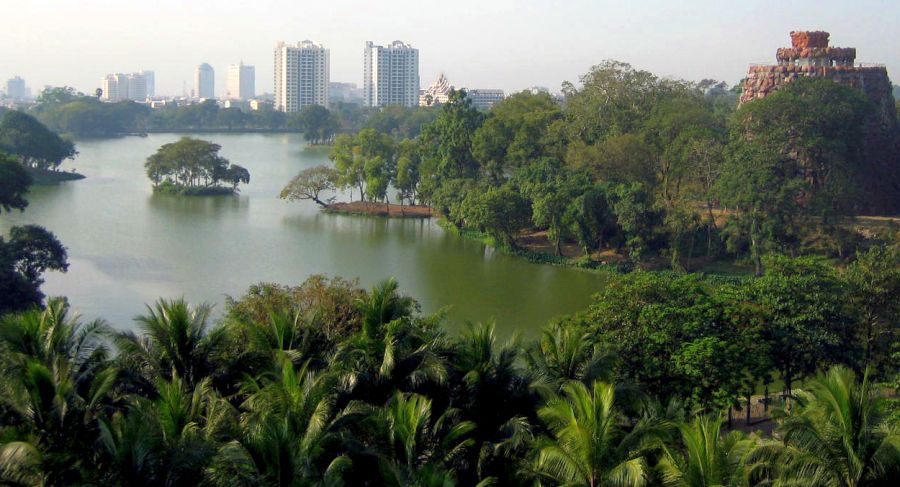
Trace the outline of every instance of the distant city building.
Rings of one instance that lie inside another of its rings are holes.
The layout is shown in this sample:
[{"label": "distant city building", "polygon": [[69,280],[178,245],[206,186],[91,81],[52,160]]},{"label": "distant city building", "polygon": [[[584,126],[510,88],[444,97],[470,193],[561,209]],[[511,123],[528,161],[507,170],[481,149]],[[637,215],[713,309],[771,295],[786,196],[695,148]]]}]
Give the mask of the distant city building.
[{"label": "distant city building", "polygon": [[197,97],[203,99],[215,99],[215,73],[213,67],[206,63],[203,63],[197,67],[195,74],[195,88],[194,92]]},{"label": "distant city building", "polygon": [[17,101],[23,101],[29,98],[24,79],[16,75],[16,77],[9,79],[6,84],[6,95],[10,100]]},{"label": "distant city building", "polygon": [[330,71],[330,51],[322,45],[305,39],[294,46],[279,42],[275,51],[275,94],[274,105],[276,110],[287,112],[296,112],[307,106],[314,105],[329,107]]},{"label": "distant city building", "polygon": [[146,98],[152,98],[156,96],[155,87],[155,75],[154,71],[150,70],[143,70],[139,72],[144,77],[146,89]]},{"label": "distant city building", "polygon": [[381,107],[390,105],[417,106],[419,102],[419,51],[411,46],[400,41],[395,41],[386,47],[374,44],[369,40],[365,46],[364,59],[364,102],[367,107]]},{"label": "distant city building", "polygon": [[146,75],[142,72],[125,74],[123,73],[109,74],[101,79],[101,99],[110,102],[117,102],[127,100],[142,101],[148,99],[148,91]]},{"label": "distant city building", "polygon": [[425,107],[443,104],[448,102],[450,93],[454,88],[449,82],[443,73],[441,73],[436,81],[427,88],[420,91],[419,98],[419,106]]},{"label": "distant city building", "polygon": [[243,100],[249,100],[255,96],[255,66],[245,65],[241,62],[240,64],[233,64],[228,67],[226,82],[226,99]]},{"label": "distant city building", "polygon": [[532,93],[532,94],[536,95],[541,93],[545,93],[549,94],[550,92],[549,88],[541,86],[534,86],[527,88],[523,91]]},{"label": "distant city building", "polygon": [[497,103],[501,101],[505,98],[505,94],[503,90],[495,89],[472,89],[467,91],[467,98],[471,101],[473,106],[479,109],[485,110],[489,110]]},{"label": "distant city building", "polygon": [[331,103],[340,102],[349,103],[362,102],[363,98],[363,93],[356,83],[331,82],[329,88],[329,99]]}]

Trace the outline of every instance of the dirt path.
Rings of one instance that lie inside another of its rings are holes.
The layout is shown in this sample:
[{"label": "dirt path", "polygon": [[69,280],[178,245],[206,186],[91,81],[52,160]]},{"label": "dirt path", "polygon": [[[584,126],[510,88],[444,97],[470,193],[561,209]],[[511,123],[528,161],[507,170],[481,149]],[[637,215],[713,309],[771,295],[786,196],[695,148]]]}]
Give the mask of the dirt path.
[{"label": "dirt path", "polygon": [[338,213],[349,214],[363,214],[367,215],[400,218],[429,218],[435,215],[433,211],[429,206],[413,205],[406,205],[364,202],[353,202],[349,203],[335,203],[327,206],[326,210]]}]

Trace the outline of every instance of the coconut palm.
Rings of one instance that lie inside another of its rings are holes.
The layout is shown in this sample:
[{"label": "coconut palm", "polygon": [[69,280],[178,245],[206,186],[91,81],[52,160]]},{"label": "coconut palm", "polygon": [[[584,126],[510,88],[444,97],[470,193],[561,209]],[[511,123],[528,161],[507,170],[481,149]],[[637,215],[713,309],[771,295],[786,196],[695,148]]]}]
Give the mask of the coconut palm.
[{"label": "coconut palm", "polygon": [[339,485],[343,471],[351,465],[349,459],[341,455],[330,455],[329,441],[335,440],[335,430],[342,418],[353,414],[353,407],[334,413],[334,400],[329,391],[334,382],[329,377],[309,371],[308,362],[296,370],[288,354],[281,354],[278,359],[281,366],[280,374],[258,380],[249,380],[242,392],[248,396],[242,405],[241,432],[238,438],[221,447],[212,465],[207,472],[207,480],[214,485],[274,485],[278,486],[327,485]]},{"label": "coconut palm", "polygon": [[568,381],[575,380],[590,384],[595,380],[611,381],[614,365],[614,356],[597,345],[591,334],[573,325],[555,322],[543,330],[536,348],[530,350],[526,358],[537,379],[558,392],[559,388]]},{"label": "coconut palm", "polygon": [[397,393],[385,407],[376,412],[376,424],[381,424],[383,450],[379,456],[382,478],[386,485],[399,487],[404,486],[455,486],[454,464],[474,442],[468,437],[475,427],[473,423],[459,420],[457,411],[449,409],[436,418],[433,413],[431,400],[422,395]]},{"label": "coconut palm", "polygon": [[340,373],[340,390],[348,397],[364,400],[373,404],[384,404],[396,390],[410,391],[429,383],[443,383],[448,376],[445,357],[448,346],[445,335],[440,329],[441,314],[425,318],[415,317],[411,314],[417,306],[414,301],[398,294],[396,282],[392,279],[376,285],[367,298],[358,300],[358,304],[364,317],[362,329],[341,343],[331,360],[330,367]]},{"label": "coconut palm", "polygon": [[494,323],[484,325],[468,325],[454,344],[449,362],[452,370],[452,384],[460,384],[452,390],[452,400],[465,418],[478,426],[472,435],[477,447],[470,450],[468,461],[478,468],[468,472],[476,477],[459,479],[474,483],[476,479],[494,476],[515,477],[517,462],[524,457],[533,438],[531,424],[534,408],[539,398],[530,386],[533,379],[518,367],[521,349],[515,338],[502,345],[497,344]]},{"label": "coconut palm", "polygon": [[79,482],[82,478],[81,468],[91,457],[82,453],[90,450],[90,444],[96,432],[96,422],[103,409],[102,405],[115,378],[115,372],[106,367],[106,350],[100,337],[107,327],[100,321],[82,324],[76,316],[69,316],[67,303],[63,300],[50,300],[45,310],[36,309],[4,317],[0,322],[0,415],[3,427],[0,431],[0,474],[5,480],[15,482],[17,478],[39,479],[35,483],[52,485]]},{"label": "coconut palm", "polygon": [[656,430],[653,424],[641,422],[627,429],[625,419],[617,409],[614,385],[596,381],[589,387],[579,381],[570,381],[562,387],[562,395],[553,397],[538,412],[540,418],[545,424],[552,436],[539,442],[535,471],[539,483],[549,482],[554,485],[594,487],[607,486],[646,486],[649,470],[644,454],[655,436]]},{"label": "coconut palm", "polygon": [[666,486],[677,487],[740,487],[749,485],[750,476],[753,472],[752,462],[748,460],[757,445],[756,439],[747,437],[738,431],[733,431],[723,435],[721,429],[723,421],[721,417],[699,416],[689,423],[679,424],[680,436],[680,444],[673,446],[663,446],[663,456],[658,465],[662,480]]},{"label": "coconut palm", "polygon": [[214,355],[225,336],[223,329],[209,330],[209,322],[212,308],[205,303],[193,308],[182,298],[173,300],[160,299],[154,306],[147,306],[147,314],[135,318],[139,328],[145,335],[142,339],[130,332],[123,332],[118,335],[116,343],[123,356],[129,363],[122,368],[136,368],[148,379],[181,377],[192,388],[213,372]]},{"label": "coconut palm", "polygon": [[839,365],[807,385],[807,390],[800,392],[795,410],[789,414],[784,413],[779,417],[780,426],[777,432],[784,441],[779,461],[777,485],[803,485],[829,487],[848,487],[886,485],[900,477],[900,429],[896,423],[891,424],[882,417],[882,402],[871,388],[867,374],[860,383],[852,371]]},{"label": "coconut palm", "polygon": [[61,360],[65,362],[79,386],[92,376],[107,357],[107,350],[102,337],[110,330],[104,321],[96,320],[83,325],[77,316],[70,316],[68,303],[64,299],[56,298],[49,300],[45,309],[41,310],[37,309],[16,314],[5,315],[0,321],[0,346],[4,352],[0,358],[8,366],[20,369],[27,362],[36,361],[49,366]]}]

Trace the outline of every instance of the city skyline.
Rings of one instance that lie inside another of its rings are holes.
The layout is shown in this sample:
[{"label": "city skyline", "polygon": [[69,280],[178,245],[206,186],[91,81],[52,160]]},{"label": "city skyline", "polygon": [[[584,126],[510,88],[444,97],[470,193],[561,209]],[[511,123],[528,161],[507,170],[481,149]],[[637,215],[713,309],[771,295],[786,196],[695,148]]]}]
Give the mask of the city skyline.
[{"label": "city skyline", "polygon": [[[358,2],[338,1],[325,5],[311,5],[302,12],[279,0],[260,0],[250,10],[240,2],[197,1],[187,5],[169,0],[123,4],[114,17],[107,13],[105,0],[82,2],[28,2],[7,13],[7,27],[0,34],[0,45],[6,46],[0,79],[22,76],[36,94],[43,85],[69,85],[87,93],[93,92],[104,73],[155,70],[157,95],[179,95],[193,84],[193,71],[200,62],[208,62],[216,69],[216,96],[223,96],[227,66],[240,59],[257,68],[256,93],[273,92],[271,45],[280,40],[291,42],[309,38],[329,46],[332,53],[331,80],[362,84],[365,40],[387,43],[400,38],[421,50],[420,79],[433,81],[441,71],[461,85],[494,87],[513,92],[535,85],[558,91],[562,81],[578,82],[578,77],[605,59],[616,59],[664,76],[696,80],[713,77],[733,84],[742,78],[749,63],[766,61],[790,30],[820,29],[830,31],[835,46],[857,46],[868,54],[860,61],[886,64],[890,73],[900,68],[900,54],[893,49],[900,41],[900,33],[893,24],[900,14],[900,3],[878,0],[854,2],[822,1],[777,2],[764,0],[725,6],[709,0],[697,0],[674,5],[656,0],[645,2],[640,10],[613,2],[574,0],[567,2],[501,0],[488,3],[458,2],[453,10],[466,18],[455,23],[452,13],[433,15],[434,7],[446,8],[444,3],[392,1],[390,12],[375,11]],[[167,17],[167,36],[159,37],[157,23],[146,20],[170,10],[179,14]],[[34,18],[40,18],[43,28],[34,30]]]}]

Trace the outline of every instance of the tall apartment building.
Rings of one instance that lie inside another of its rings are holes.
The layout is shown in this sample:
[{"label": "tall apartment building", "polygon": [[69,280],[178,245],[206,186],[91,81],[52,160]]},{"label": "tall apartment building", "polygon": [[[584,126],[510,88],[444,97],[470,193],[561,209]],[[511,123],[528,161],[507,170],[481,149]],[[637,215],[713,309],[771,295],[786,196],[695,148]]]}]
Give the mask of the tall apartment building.
[{"label": "tall apartment building", "polygon": [[367,107],[381,107],[389,105],[401,105],[411,107],[419,105],[419,51],[408,44],[399,41],[395,41],[386,47],[374,44],[369,40],[365,46],[364,59],[364,100]]},{"label": "tall apartment building", "polygon": [[150,70],[141,70],[140,73],[144,77],[146,86],[146,94],[147,98],[151,98],[156,96],[155,87],[155,75],[154,71]]},{"label": "tall apartment building", "polygon": [[16,75],[16,77],[9,79],[6,84],[6,97],[15,101],[24,101],[28,96],[24,79]]},{"label": "tall apartment building", "polygon": [[101,88],[102,90],[101,99],[112,102],[117,102],[127,100],[143,101],[148,98],[148,88],[146,75],[143,72],[123,74],[123,73],[110,74],[101,79]]},{"label": "tall apartment building", "polygon": [[255,67],[250,65],[245,65],[242,63],[229,65],[226,80],[226,93],[225,98],[235,100],[249,100],[255,96]]},{"label": "tall apartment building", "polygon": [[206,99],[215,99],[215,76],[214,69],[208,63],[203,63],[198,66],[195,72],[195,94],[197,98]]},{"label": "tall apartment building", "polygon": [[306,40],[298,43],[294,46],[279,42],[275,51],[275,109],[286,112],[296,112],[307,106],[314,105],[329,107],[330,63],[330,51],[321,44]]}]

